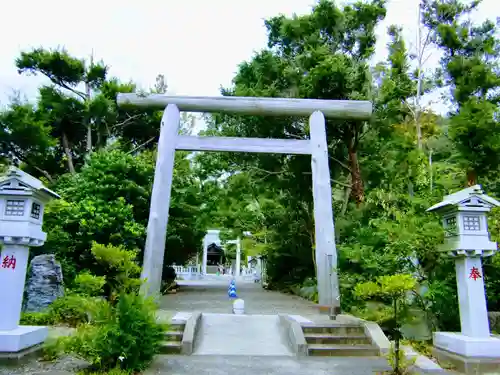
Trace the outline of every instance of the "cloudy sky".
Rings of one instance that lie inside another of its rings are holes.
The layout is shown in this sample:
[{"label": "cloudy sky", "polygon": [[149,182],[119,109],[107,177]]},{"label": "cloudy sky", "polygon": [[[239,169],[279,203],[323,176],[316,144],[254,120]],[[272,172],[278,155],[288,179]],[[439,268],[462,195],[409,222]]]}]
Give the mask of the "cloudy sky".
[{"label": "cloudy sky", "polygon": [[[14,90],[18,90],[30,99],[35,98],[37,86],[43,82],[42,78],[19,76],[13,63],[20,51],[39,46],[50,48],[64,46],[72,54],[79,57],[87,57],[93,52],[96,59],[102,59],[111,69],[111,74],[123,80],[132,79],[144,88],[152,87],[157,74],[165,74],[171,94],[186,95],[218,95],[220,86],[229,86],[240,61],[249,60],[253,53],[266,46],[266,36],[263,19],[282,13],[287,15],[308,13],[315,0],[149,0],[91,0],[81,1],[55,0],[26,0],[21,3],[10,0],[3,0],[0,16],[0,103],[5,104]],[[387,20],[380,26],[376,60],[382,60],[386,54],[385,45],[387,41],[385,30],[390,23],[402,25],[409,42],[415,42],[418,0],[389,0]],[[499,0],[484,0],[476,18],[494,17],[500,14]],[[428,61],[432,65],[437,59],[436,54]]]}]

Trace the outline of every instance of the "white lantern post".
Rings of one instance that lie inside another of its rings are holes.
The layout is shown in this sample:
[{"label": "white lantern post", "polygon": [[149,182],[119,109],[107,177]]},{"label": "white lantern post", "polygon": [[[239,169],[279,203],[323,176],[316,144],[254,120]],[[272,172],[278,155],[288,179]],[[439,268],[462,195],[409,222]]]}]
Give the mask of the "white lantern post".
[{"label": "white lantern post", "polygon": [[7,355],[21,353],[26,349],[41,343],[46,339],[48,330],[44,327],[19,325],[29,253],[29,247],[43,246],[47,235],[42,229],[44,206],[49,200],[59,197],[56,193],[46,188],[39,180],[16,168],[12,167],[8,171],[6,175],[0,178],[0,244],[1,248],[0,269],[0,284],[2,288],[2,302],[0,310],[0,355]]},{"label": "white lantern post", "polygon": [[[445,229],[445,242],[442,249],[455,259],[461,328],[461,333],[447,332],[435,332],[433,338],[436,354],[443,359],[450,360],[461,367],[465,372],[476,371],[479,363],[485,363],[500,362],[500,340],[490,334],[481,258],[493,255],[497,249],[497,243],[490,241],[486,214],[494,207],[500,206],[500,202],[484,194],[479,184],[444,197],[443,201],[431,207],[427,211],[440,213],[443,218],[443,225]],[[472,368],[471,363],[476,367]]]}]

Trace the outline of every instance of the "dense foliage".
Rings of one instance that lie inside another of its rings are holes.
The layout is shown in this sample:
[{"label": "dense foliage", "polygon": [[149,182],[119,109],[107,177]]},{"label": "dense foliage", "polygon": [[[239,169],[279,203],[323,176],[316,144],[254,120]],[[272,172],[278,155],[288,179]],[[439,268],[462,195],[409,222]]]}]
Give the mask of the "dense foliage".
[{"label": "dense foliage", "polygon": [[87,271],[83,271],[76,276],[72,288],[67,288],[65,296],[58,298],[44,311],[33,313],[24,313],[21,320],[25,324],[49,324],[64,325],[77,328],[70,336],[53,337],[44,344],[44,358],[48,360],[57,359],[63,352],[86,360],[93,369],[103,372],[122,370],[126,373],[133,373],[145,369],[160,351],[167,325],[157,322],[157,306],[153,298],[146,298],[139,293],[140,282],[139,273],[140,269],[135,262],[136,252],[127,250],[120,246],[104,245],[93,242],[91,252],[94,258],[108,273],[104,276],[96,276]]},{"label": "dense foliage", "polygon": [[[500,196],[499,162],[500,138],[498,107],[500,82],[498,28],[494,22],[472,23],[470,15],[480,2],[422,0],[418,50],[410,51],[398,25],[389,26],[388,59],[373,64],[376,29],[387,13],[385,0],[356,1],[340,6],[329,0],[319,0],[309,14],[291,17],[277,16],[265,21],[268,33],[268,46],[240,65],[231,86],[222,90],[222,95],[371,100],[375,106],[371,121],[327,120],[327,134],[343,311],[362,311],[363,302],[354,295],[356,285],[387,275],[406,273],[414,275],[417,285],[413,308],[421,310],[433,328],[457,329],[458,320],[454,262],[436,249],[444,239],[439,219],[424,211],[444,195],[478,182],[491,195]],[[81,60],[62,50],[49,51],[42,48],[23,52],[15,62],[21,74],[45,74],[50,84],[41,87],[36,102],[13,101],[0,115],[0,158],[3,163],[15,163],[46,182],[64,198],[49,205],[44,219],[49,241],[35,252],[54,252],[62,263],[68,285],[86,270],[99,277],[111,273],[92,253],[93,242],[137,253],[140,264],[147,223],[161,112],[117,108],[116,93],[137,91],[135,85],[110,76],[105,63]],[[197,153],[193,155],[178,152],[172,193],[165,263],[182,264],[199,252],[204,231],[210,227],[225,228],[225,237],[243,237],[245,254],[267,254],[269,285],[282,289],[307,290],[311,299],[317,295],[310,287],[314,278],[314,227],[310,157],[267,154]],[[206,135],[308,139],[308,119],[287,117],[232,116],[219,114],[206,117]],[[500,258],[486,259],[484,269],[490,310],[500,310]],[[450,104],[450,112],[442,115],[423,105],[423,95],[446,87],[443,103]],[[496,210],[490,216],[492,237],[500,238],[500,211]],[[425,67],[424,62],[430,48],[441,55],[439,67]],[[184,116],[182,132],[188,133],[193,127],[192,118]],[[166,86],[162,75],[151,92],[165,92]],[[104,295],[112,285],[102,285]]]},{"label": "dense foliage", "polygon": [[395,375],[401,375],[402,371],[400,365],[401,359],[406,356],[400,350],[400,332],[401,326],[404,320],[410,318],[407,294],[413,292],[416,286],[416,281],[412,274],[399,274],[401,275],[381,276],[377,277],[376,281],[370,281],[357,284],[355,288],[355,292],[356,296],[362,299],[379,299],[389,304],[388,309],[392,309],[391,313],[394,324],[391,331],[391,335],[394,340],[394,362],[393,367]]}]

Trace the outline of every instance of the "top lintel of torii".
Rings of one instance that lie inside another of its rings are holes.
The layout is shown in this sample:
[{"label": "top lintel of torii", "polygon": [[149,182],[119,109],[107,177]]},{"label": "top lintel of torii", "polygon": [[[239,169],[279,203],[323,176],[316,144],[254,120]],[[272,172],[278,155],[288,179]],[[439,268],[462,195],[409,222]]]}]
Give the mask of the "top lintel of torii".
[{"label": "top lintel of torii", "polygon": [[172,96],[156,94],[144,95],[133,93],[118,93],[117,98],[117,105],[124,107],[131,107],[163,109],[170,104],[176,105],[180,111],[193,112],[224,112],[244,115],[307,116],[318,110],[327,118],[362,120],[368,120],[372,114],[372,105],[371,101],[341,100],[305,99],[285,98],[243,97],[230,96],[210,97],[184,96]]}]

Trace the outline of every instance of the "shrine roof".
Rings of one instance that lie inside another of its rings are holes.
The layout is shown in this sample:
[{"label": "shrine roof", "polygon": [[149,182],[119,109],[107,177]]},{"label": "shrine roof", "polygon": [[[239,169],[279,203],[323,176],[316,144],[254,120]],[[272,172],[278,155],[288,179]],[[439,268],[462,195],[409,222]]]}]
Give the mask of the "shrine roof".
[{"label": "shrine roof", "polygon": [[210,253],[224,253],[224,250],[220,246],[215,243],[211,243],[211,244],[207,246],[207,251]]},{"label": "shrine roof", "polygon": [[437,211],[447,207],[460,205],[460,204],[464,203],[472,197],[475,197],[494,207],[500,206],[500,202],[493,198],[485,194],[482,189],[481,185],[475,185],[468,188],[459,191],[455,193],[451,194],[445,196],[442,202],[438,203],[427,209],[428,212]]},{"label": "shrine roof", "polygon": [[44,186],[42,182],[29,174],[15,167],[9,167],[9,168],[6,174],[0,177],[0,184],[4,183],[10,180],[15,180],[35,191],[38,191],[46,194],[53,198],[61,198],[58,194]]}]

